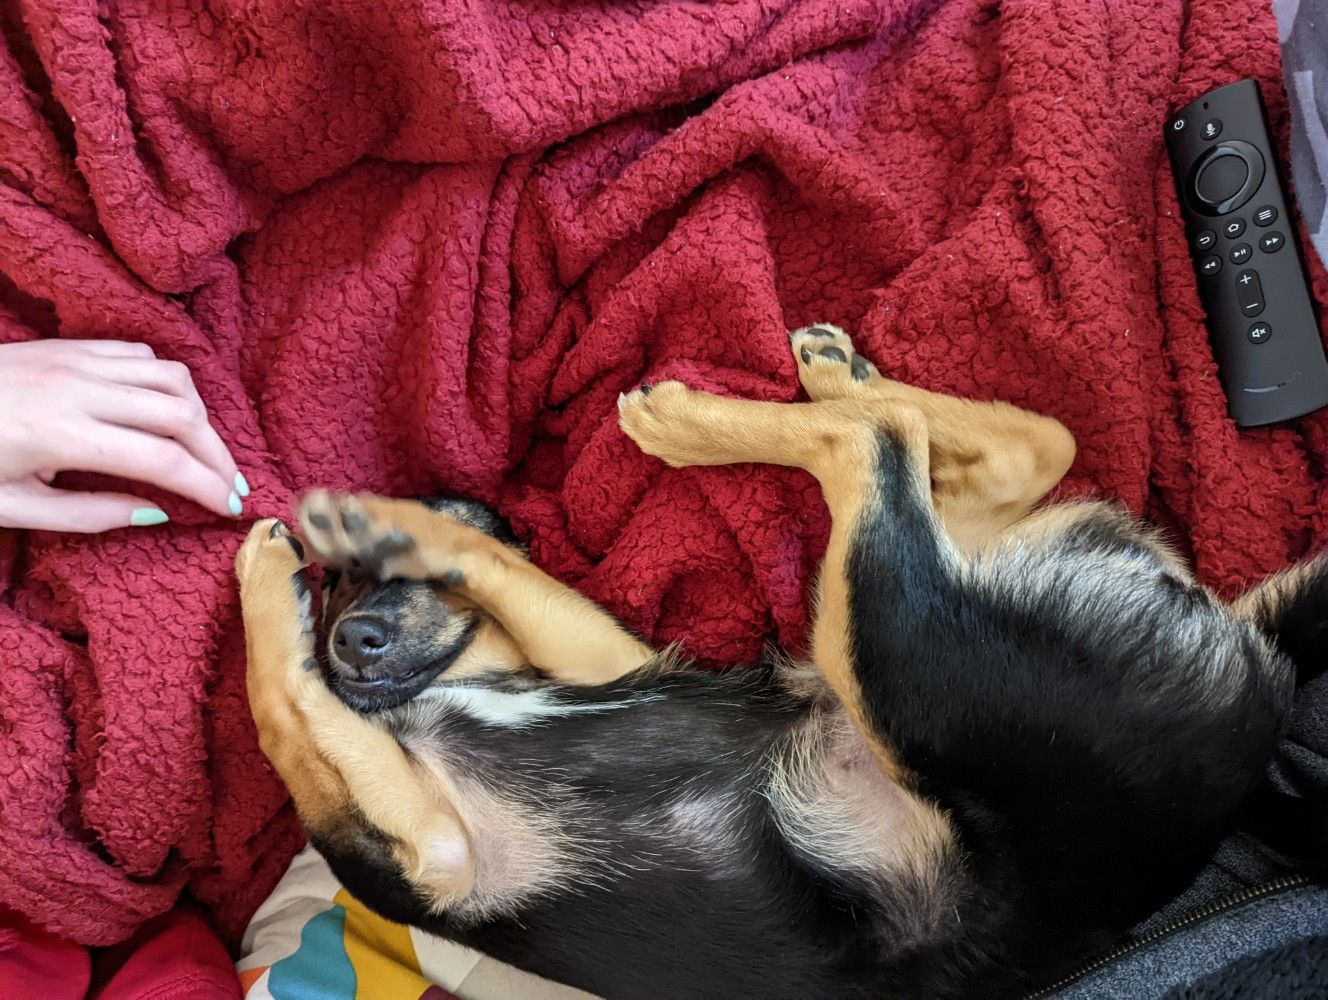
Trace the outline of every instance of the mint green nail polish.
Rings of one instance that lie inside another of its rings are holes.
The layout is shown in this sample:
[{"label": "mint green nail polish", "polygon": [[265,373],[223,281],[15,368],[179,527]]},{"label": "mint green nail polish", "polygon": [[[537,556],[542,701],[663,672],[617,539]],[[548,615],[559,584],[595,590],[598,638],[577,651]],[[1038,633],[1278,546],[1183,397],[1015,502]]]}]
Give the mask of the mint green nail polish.
[{"label": "mint green nail polish", "polygon": [[251,491],[246,479],[243,474],[237,471],[234,482],[235,490],[240,497],[248,497]]},{"label": "mint green nail polish", "polygon": [[166,523],[169,519],[168,515],[160,509],[148,507],[149,508],[137,508],[132,511],[130,525],[138,527],[152,526]]},{"label": "mint green nail polish", "polygon": [[229,496],[229,508],[232,515],[237,517],[241,514],[243,509],[241,501],[236,492],[231,492]]}]

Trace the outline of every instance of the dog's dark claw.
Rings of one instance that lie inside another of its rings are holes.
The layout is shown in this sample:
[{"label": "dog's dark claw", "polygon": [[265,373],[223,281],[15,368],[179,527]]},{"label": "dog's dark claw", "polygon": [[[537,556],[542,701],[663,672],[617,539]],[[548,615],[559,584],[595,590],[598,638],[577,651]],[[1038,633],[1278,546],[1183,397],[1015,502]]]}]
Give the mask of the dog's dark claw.
[{"label": "dog's dark claw", "polygon": [[869,362],[858,354],[854,354],[850,364],[852,379],[859,381],[865,381],[871,376],[871,367]]},{"label": "dog's dark claw", "polygon": [[331,521],[327,516],[319,513],[311,513],[307,515],[310,525],[319,530],[329,530],[331,527]]},{"label": "dog's dark claw", "polygon": [[644,395],[648,395],[652,389],[652,385],[647,382],[642,382],[639,388],[640,392]]},{"label": "dog's dark claw", "polygon": [[805,347],[801,349],[801,357],[804,364],[809,364],[811,360],[811,351]]},{"label": "dog's dark claw", "polygon": [[817,325],[808,328],[807,332],[814,336],[825,338],[832,338],[836,336],[835,331],[825,327]]},{"label": "dog's dark claw", "polygon": [[269,531],[269,539],[275,539],[280,536],[289,532],[287,525],[279,519],[274,521]]},{"label": "dog's dark claw", "polygon": [[305,559],[305,550],[303,545],[300,540],[293,535],[287,533],[286,540],[290,545],[297,559],[302,563]]},{"label": "dog's dark claw", "polygon": [[817,353],[822,357],[837,363],[843,363],[847,361],[847,356],[840,348],[831,346],[822,349]]}]

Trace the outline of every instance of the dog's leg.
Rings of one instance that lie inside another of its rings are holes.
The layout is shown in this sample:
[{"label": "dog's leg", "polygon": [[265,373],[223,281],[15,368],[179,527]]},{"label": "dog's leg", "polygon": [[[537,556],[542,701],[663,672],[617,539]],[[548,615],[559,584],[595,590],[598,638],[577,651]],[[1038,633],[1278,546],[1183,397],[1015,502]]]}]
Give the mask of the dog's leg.
[{"label": "dog's leg", "polygon": [[613,681],[650,660],[655,652],[629,634],[602,609],[537,568],[518,553],[484,533],[414,501],[389,499],[366,495],[348,496],[316,491],[305,497],[300,514],[302,531],[321,560],[336,566],[355,562],[381,579],[402,578],[440,581],[491,614],[506,631],[532,664],[567,684],[599,684]]},{"label": "dog's leg", "polygon": [[[819,586],[819,609],[812,637],[812,659],[873,749],[884,773],[893,780],[902,777],[898,764],[866,710],[857,669],[851,615],[851,562],[865,520],[878,518],[884,491],[900,491],[922,499],[918,516],[936,520],[928,498],[927,423],[916,406],[892,400],[867,398],[784,404],[729,399],[691,390],[676,381],[643,388],[620,399],[621,425],[643,450],[675,467],[753,462],[799,467],[811,472],[819,481],[833,519]],[[884,434],[912,462],[882,465],[880,440]],[[936,523],[928,533],[937,549],[957,562],[960,556]],[[908,490],[892,482],[902,476],[916,480]]]},{"label": "dog's leg", "polygon": [[820,608],[813,634],[813,659],[867,736],[873,736],[861,712],[852,651],[849,562],[862,520],[877,517],[882,485],[880,442],[884,429],[904,443],[912,471],[935,500],[924,503],[928,518],[938,515],[946,530],[938,535],[936,551],[957,559],[994,538],[1025,515],[1067,470],[1074,456],[1073,439],[1060,423],[1001,403],[977,403],[937,395],[883,379],[870,364],[853,352],[851,340],[836,328],[811,328],[791,334],[791,345],[812,404],[773,404],[725,399],[691,391],[676,382],[648,388],[620,399],[623,429],[647,451],[676,466],[759,462],[801,467],[818,477],[832,515],[832,529],[820,583]]},{"label": "dog's leg", "polygon": [[916,407],[927,424],[931,482],[934,504],[953,540],[969,553],[1023,518],[1064,477],[1075,457],[1074,439],[1060,422],[1001,402],[978,402],[937,394],[885,378],[871,363],[855,352],[851,338],[836,326],[818,325],[791,332],[790,341],[803,387],[812,400],[892,400]]},{"label": "dog's leg", "polygon": [[393,858],[407,878],[438,907],[460,899],[470,891],[475,877],[472,852],[465,826],[450,802],[445,775],[418,770],[389,732],[344,705],[325,685],[317,667],[308,587],[303,573],[303,549],[279,520],[264,520],[255,525],[236,557],[248,658],[248,693],[262,748],[289,789],[303,823],[313,836],[333,839],[348,825],[364,822],[386,836]]}]

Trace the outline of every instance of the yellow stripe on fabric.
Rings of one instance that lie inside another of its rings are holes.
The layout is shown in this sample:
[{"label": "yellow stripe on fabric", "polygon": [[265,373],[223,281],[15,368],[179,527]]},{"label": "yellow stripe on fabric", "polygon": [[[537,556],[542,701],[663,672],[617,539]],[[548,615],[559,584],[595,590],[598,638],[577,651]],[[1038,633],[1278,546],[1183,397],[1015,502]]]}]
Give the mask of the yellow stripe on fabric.
[{"label": "yellow stripe on fabric", "polygon": [[355,1000],[418,1000],[431,984],[422,974],[408,927],[391,922],[371,912],[342,887],[333,899],[346,911],[344,943],[346,953],[356,974]]}]

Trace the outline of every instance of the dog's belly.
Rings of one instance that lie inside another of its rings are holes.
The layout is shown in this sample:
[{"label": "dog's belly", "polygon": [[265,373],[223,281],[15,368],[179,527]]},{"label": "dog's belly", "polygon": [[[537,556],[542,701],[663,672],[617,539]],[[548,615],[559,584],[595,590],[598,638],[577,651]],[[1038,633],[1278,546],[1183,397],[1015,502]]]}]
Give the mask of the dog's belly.
[{"label": "dog's belly", "polygon": [[898,893],[904,883],[917,895],[910,905],[922,926],[928,925],[933,914],[950,906],[950,887],[942,884],[942,863],[954,847],[954,833],[941,811],[882,774],[868,746],[853,728],[841,708],[814,712],[790,743],[783,767],[774,768],[769,795],[773,815],[791,848],[830,877],[856,882],[872,896]]}]

